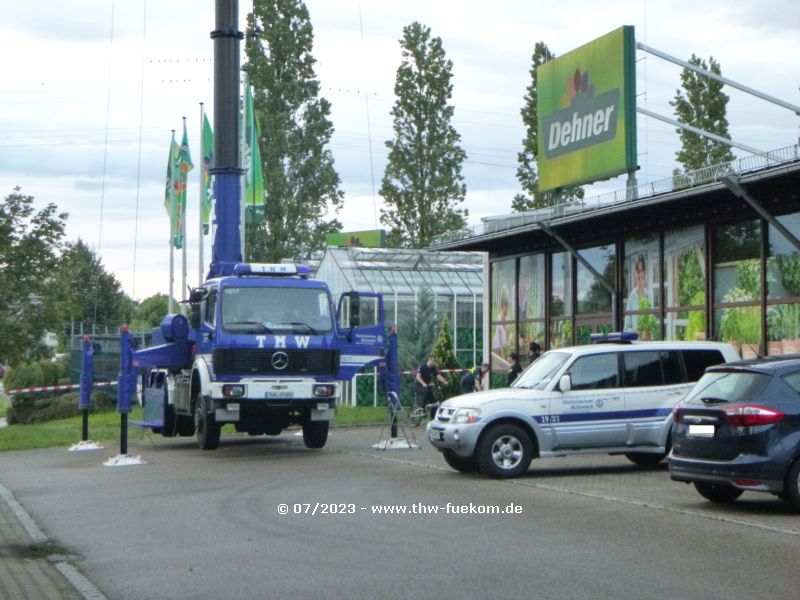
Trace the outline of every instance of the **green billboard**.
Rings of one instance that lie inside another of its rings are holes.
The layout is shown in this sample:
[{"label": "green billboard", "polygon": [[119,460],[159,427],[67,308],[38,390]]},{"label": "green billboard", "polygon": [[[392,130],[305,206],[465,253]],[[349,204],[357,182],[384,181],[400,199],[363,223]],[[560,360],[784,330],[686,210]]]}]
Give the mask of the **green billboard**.
[{"label": "green billboard", "polygon": [[634,170],[636,166],[635,42],[633,26],[624,26],[537,68],[538,151],[539,190],[544,191],[596,181]]},{"label": "green billboard", "polygon": [[334,247],[344,246],[367,247],[386,247],[386,231],[382,230],[374,230],[347,232],[332,233],[326,235],[326,245]]}]

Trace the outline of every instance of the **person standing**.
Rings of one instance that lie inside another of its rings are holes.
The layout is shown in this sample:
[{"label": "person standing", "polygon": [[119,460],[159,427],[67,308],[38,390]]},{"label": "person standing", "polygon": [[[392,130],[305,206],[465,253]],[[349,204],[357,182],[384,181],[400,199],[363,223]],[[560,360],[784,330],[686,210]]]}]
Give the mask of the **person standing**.
[{"label": "person standing", "polygon": [[444,385],[447,385],[447,381],[438,371],[436,362],[433,356],[428,356],[427,360],[418,367],[416,377],[416,381],[418,388],[422,395],[422,405],[430,408],[431,419],[435,418],[436,408],[436,401],[431,386],[436,378]]},{"label": "person standing", "polygon": [[509,356],[509,361],[510,367],[506,379],[506,387],[510,386],[516,379],[522,370],[521,366],[519,363],[519,356],[516,352],[512,352]]},{"label": "person standing", "polygon": [[478,379],[479,370],[477,366],[476,366],[466,372],[461,379],[460,382],[461,393],[465,394],[480,390]]},{"label": "person standing", "polygon": [[527,361],[529,365],[534,361],[541,356],[541,346],[535,341],[531,341],[529,345],[527,356]]}]

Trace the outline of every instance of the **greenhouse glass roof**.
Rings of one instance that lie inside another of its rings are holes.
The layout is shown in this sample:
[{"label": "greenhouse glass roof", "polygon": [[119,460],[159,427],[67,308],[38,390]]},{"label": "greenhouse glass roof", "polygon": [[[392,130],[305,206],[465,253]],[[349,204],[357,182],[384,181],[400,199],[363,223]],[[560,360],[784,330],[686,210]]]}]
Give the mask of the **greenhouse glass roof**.
[{"label": "greenhouse glass roof", "polygon": [[[435,295],[483,295],[483,252],[440,252],[425,250],[347,247],[329,247],[322,260],[317,276],[328,281],[335,288],[377,292],[384,294],[412,295],[428,285]],[[330,279],[344,279],[335,282]]]}]

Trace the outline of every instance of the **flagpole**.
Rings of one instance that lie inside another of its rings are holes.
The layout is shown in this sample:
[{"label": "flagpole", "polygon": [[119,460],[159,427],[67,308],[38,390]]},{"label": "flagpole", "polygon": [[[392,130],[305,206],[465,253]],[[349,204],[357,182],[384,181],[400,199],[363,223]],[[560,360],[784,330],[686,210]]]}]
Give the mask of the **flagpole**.
[{"label": "flagpole", "polygon": [[[173,226],[174,228],[172,209],[172,198],[175,193],[174,178],[174,174],[171,170],[169,185],[170,193],[170,205],[171,209],[170,216],[170,237],[169,241],[170,251],[169,282],[168,314],[173,314],[174,310],[174,235]],[[172,150],[175,143],[175,130],[172,130],[172,140],[170,146],[170,151],[169,160],[174,170],[174,159]]]},{"label": "flagpole", "polygon": [[[186,303],[187,297],[187,239],[186,235],[187,231],[186,224],[186,216],[188,213],[187,207],[183,206],[181,207],[184,212],[183,218],[181,219],[182,235],[183,242],[182,247],[182,302]],[[183,119],[184,135],[186,131],[186,118],[184,115]],[[188,192],[184,190],[184,203],[188,197]],[[180,311],[183,313],[186,307],[184,303]]]},{"label": "flagpole", "polygon": [[246,98],[248,82],[247,76],[244,77],[244,90],[242,94],[242,113],[240,143],[240,155],[242,158],[242,166],[244,174],[242,189],[242,197],[240,200],[240,219],[241,241],[241,251],[242,259],[245,263],[247,260],[245,252],[246,222],[247,186],[247,170],[249,166],[245,164],[245,148],[246,140]]},{"label": "flagpole", "polygon": [[203,162],[199,170],[199,231],[198,229],[199,239],[199,261],[198,286],[202,286],[203,282],[204,244],[204,231],[203,222],[204,202],[206,193],[205,184],[205,175],[206,171],[205,158],[203,144],[204,120],[204,103],[200,101],[200,125],[201,153]]}]

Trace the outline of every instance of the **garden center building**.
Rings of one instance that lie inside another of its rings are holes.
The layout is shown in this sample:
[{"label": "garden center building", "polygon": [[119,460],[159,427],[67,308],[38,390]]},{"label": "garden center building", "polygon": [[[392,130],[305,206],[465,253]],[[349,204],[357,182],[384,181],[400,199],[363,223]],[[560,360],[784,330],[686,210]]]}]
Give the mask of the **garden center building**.
[{"label": "garden center building", "polygon": [[735,344],[744,357],[800,352],[800,195],[800,147],[795,146],[674,177],[661,183],[629,188],[618,193],[527,212],[484,219],[482,225],[438,240],[433,249],[488,252],[486,327],[493,367],[501,370],[510,351],[525,353],[530,340],[537,340],[545,349],[588,342],[590,332],[636,331],[641,339],[666,340],[718,339]]}]

